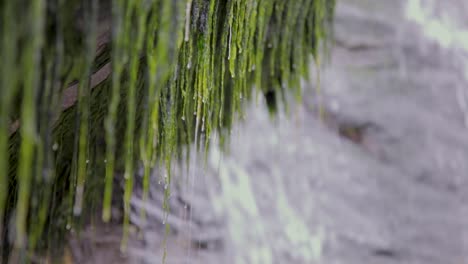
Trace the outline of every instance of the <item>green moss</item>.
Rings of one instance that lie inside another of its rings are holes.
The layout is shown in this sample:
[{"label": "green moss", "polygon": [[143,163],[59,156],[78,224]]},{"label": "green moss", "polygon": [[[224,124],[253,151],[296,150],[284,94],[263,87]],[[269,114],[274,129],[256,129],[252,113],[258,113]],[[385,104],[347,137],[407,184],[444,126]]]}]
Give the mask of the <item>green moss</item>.
[{"label": "green moss", "polygon": [[[173,157],[182,158],[182,148],[194,143],[198,147],[207,146],[212,133],[218,131],[223,145],[228,140],[229,130],[235,118],[243,115],[243,104],[253,95],[268,94],[272,99],[272,107],[289,92],[300,98],[300,79],[308,76],[311,54],[318,61],[319,47],[328,37],[334,1],[316,0],[283,1],[279,0],[155,0],[149,1],[99,0],[7,0],[0,3],[1,16],[0,129],[0,220],[15,218],[16,247],[29,250],[52,247],[44,236],[57,240],[69,228],[80,228],[78,224],[101,205],[103,221],[110,221],[116,176],[123,172],[125,187],[123,198],[124,218],[124,247],[127,235],[134,169],[140,163],[143,167],[143,200],[148,198],[150,168],[163,160],[169,171],[165,180],[168,187],[171,180],[170,165]],[[111,40],[95,51],[106,23],[110,23]],[[100,82],[94,81],[105,67],[112,67],[110,75],[100,76]],[[169,212],[167,200],[171,192],[166,189],[164,209]],[[27,17],[21,16],[26,5]]]},{"label": "green moss", "polygon": [[[2,24],[1,33],[1,56],[3,65],[10,65],[10,67],[1,67],[0,112],[0,153],[4,154],[9,152],[8,150],[9,126],[11,121],[9,117],[12,106],[12,101],[18,87],[16,84],[16,73],[14,70],[16,67],[15,53],[16,55],[17,26],[14,17],[13,10],[15,10],[14,2],[10,1],[5,3],[1,6],[3,11],[1,19]],[[0,225],[3,226],[3,214],[5,210],[8,188],[8,165],[9,158],[3,155],[0,159]]]},{"label": "green moss", "polygon": [[25,246],[27,232],[26,228],[28,211],[30,200],[30,192],[32,187],[31,180],[33,172],[34,157],[36,146],[36,128],[37,124],[35,110],[36,106],[35,95],[39,78],[39,73],[38,69],[40,58],[40,50],[42,46],[42,32],[44,12],[44,4],[42,0],[32,2],[29,7],[27,15],[31,26],[26,34],[27,39],[21,51],[20,60],[20,68],[23,70],[21,78],[23,79],[22,87],[21,122],[20,130],[22,138],[19,154],[17,176],[19,185],[16,218],[16,246],[21,247]]}]

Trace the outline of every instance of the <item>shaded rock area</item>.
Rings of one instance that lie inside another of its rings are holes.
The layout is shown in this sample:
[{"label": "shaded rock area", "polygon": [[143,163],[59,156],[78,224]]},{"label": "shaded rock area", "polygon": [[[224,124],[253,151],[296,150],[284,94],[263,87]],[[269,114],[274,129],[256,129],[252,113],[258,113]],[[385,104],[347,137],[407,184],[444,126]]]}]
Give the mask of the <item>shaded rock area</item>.
[{"label": "shaded rock area", "polygon": [[[468,130],[463,105],[466,99],[468,82],[464,75],[463,60],[468,55],[461,49],[443,47],[424,35],[421,26],[408,20],[405,15],[407,4],[402,0],[340,0],[337,6],[335,33],[336,43],[321,72],[320,90],[315,82],[308,84],[304,104],[289,107],[289,113],[272,120],[265,108],[262,100],[250,107],[243,122],[234,129],[228,155],[216,149],[211,150],[204,164],[204,157],[198,156],[187,174],[186,168],[175,168],[170,205],[172,214],[166,215],[162,209],[164,171],[154,172],[149,203],[141,201],[141,192],[137,191],[132,201],[134,212],[132,220],[136,228],[126,256],[121,258],[122,263],[160,263],[166,250],[166,263],[302,263],[351,264],[372,263],[433,264],[468,263]],[[467,8],[462,0],[439,4],[436,10],[445,10],[467,26],[460,8]],[[117,256],[119,241],[104,246],[96,245],[95,256],[114,249]],[[142,223],[139,213],[141,208],[147,209],[147,221]],[[168,222],[172,230],[164,243],[164,227]],[[81,263],[94,263],[83,259]]]}]

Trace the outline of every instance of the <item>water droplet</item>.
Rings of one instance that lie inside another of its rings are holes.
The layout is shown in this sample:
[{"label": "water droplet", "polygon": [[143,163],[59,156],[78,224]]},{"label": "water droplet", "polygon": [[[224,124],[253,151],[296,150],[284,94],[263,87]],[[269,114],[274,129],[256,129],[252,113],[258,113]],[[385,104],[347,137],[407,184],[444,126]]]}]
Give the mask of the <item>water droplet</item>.
[{"label": "water droplet", "polygon": [[161,185],[161,180],[159,180],[158,183],[158,185]]},{"label": "water droplet", "polygon": [[270,43],[269,42],[267,47],[269,48],[272,48],[273,45]]},{"label": "water droplet", "polygon": [[89,162],[89,160],[86,160],[86,164],[90,163]]},{"label": "water droplet", "polygon": [[104,163],[107,163],[107,159],[106,160],[105,158]]},{"label": "water droplet", "polygon": [[55,142],[52,147],[53,152],[54,151],[57,151],[58,149],[58,144],[59,143]]},{"label": "water droplet", "polygon": [[66,227],[67,230],[70,230],[71,229],[71,225],[69,224],[67,224]]},{"label": "water droplet", "polygon": [[185,116],[182,116],[181,118],[184,122],[185,120]]}]

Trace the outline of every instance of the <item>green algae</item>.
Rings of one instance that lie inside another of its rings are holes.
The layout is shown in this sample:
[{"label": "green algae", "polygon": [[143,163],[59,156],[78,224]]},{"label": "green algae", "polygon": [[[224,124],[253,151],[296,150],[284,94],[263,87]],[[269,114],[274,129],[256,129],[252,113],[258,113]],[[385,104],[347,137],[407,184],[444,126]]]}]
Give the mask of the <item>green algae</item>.
[{"label": "green algae", "polygon": [[86,56],[84,65],[83,76],[82,76],[78,86],[78,120],[79,120],[77,149],[75,149],[76,155],[78,158],[76,168],[72,173],[76,173],[76,184],[71,181],[71,189],[76,189],[74,200],[73,214],[77,216],[81,215],[84,189],[90,161],[89,158],[89,134],[90,98],[90,76],[95,53],[96,39],[97,9],[97,1],[91,1],[84,3],[90,6],[84,10],[89,9],[89,11],[85,13],[84,17],[87,22],[86,50],[85,52]]},{"label": "green algae", "polygon": [[[98,1],[30,0],[5,0],[2,4],[0,101],[0,219],[8,221],[15,216],[16,247],[33,251],[39,247],[48,248],[51,244],[42,240],[43,235],[58,238],[79,223],[96,208],[102,207],[102,220],[108,221],[112,219],[111,208],[115,200],[115,182],[124,180],[123,209],[124,235],[121,246],[125,248],[129,227],[130,200],[134,186],[135,167],[143,166],[143,200],[147,201],[151,168],[164,162],[168,171],[164,180],[165,186],[170,186],[172,158],[182,159],[182,150],[194,142],[197,149],[207,149],[212,132],[219,132],[221,145],[228,141],[229,131],[235,119],[243,116],[243,105],[254,95],[275,93],[273,105],[290,93],[301,99],[300,79],[308,77],[311,54],[319,62],[320,47],[327,47],[334,1],[318,0],[283,1],[279,0],[156,0],[146,1],[102,0]],[[109,22],[110,40],[101,44],[102,26]],[[22,11],[22,6],[28,6],[29,17],[23,21],[16,15]],[[163,208],[168,214],[170,190],[166,188]],[[108,75],[100,76],[105,66],[112,69]]]},{"label": "green algae", "polygon": [[[9,118],[12,105],[11,103],[17,89],[15,73],[14,69],[16,65],[14,54],[16,54],[16,50],[17,30],[15,20],[13,16],[14,2],[4,2],[2,17],[2,44],[1,56],[3,65],[10,65],[10,67],[1,67],[1,73],[0,106],[0,153],[8,153],[8,141],[10,120]],[[8,176],[9,158],[3,155],[0,159],[0,226],[1,224],[0,230],[2,230],[3,224],[3,216],[5,209],[8,190]]]},{"label": "green algae", "polygon": [[31,2],[28,12],[30,34],[28,34],[28,40],[22,50],[20,66],[23,70],[22,96],[21,113],[21,125],[20,129],[21,135],[21,144],[19,152],[18,168],[17,175],[19,188],[18,193],[16,220],[16,237],[15,246],[19,248],[24,247],[26,242],[27,230],[26,231],[28,210],[30,199],[30,193],[32,186],[31,181],[36,143],[36,120],[35,109],[36,105],[35,98],[35,94],[39,78],[37,69],[39,64],[42,41],[43,12],[44,4],[42,0]]},{"label": "green algae", "polygon": [[124,1],[113,1],[112,13],[114,28],[112,34],[113,39],[112,60],[112,90],[110,96],[110,102],[108,108],[108,113],[105,120],[106,155],[105,161],[106,165],[104,198],[103,203],[103,218],[105,221],[109,221],[111,217],[112,185],[115,171],[116,131],[115,133],[118,107],[120,102],[120,85],[123,68],[127,58],[124,47],[125,43],[124,30],[128,30],[127,24],[130,22],[127,18],[125,25],[123,17],[128,18],[128,14],[132,9],[127,9],[126,13],[125,10]]}]

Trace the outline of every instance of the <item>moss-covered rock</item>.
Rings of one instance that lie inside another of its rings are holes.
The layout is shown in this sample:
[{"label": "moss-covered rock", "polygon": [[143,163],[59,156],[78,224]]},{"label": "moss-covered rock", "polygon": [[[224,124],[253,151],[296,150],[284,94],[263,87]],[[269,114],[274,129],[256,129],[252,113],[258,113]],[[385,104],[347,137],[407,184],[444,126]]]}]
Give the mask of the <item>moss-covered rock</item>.
[{"label": "moss-covered rock", "polygon": [[[256,92],[266,94],[272,108],[289,91],[300,97],[299,79],[307,76],[310,55],[317,55],[322,39],[326,39],[334,4],[334,0],[304,0],[294,1],[270,0],[151,0],[147,1],[101,0],[7,0],[0,3],[1,36],[0,99],[0,217],[3,221],[3,245],[14,244],[16,248],[32,252],[37,248],[49,248],[51,239],[55,241],[87,214],[102,206],[104,220],[109,221],[115,171],[123,171],[125,183],[123,207],[128,212],[129,200],[133,187],[134,164],[141,162],[149,178],[149,168],[163,158],[167,164],[181,153],[181,147],[189,143],[206,144],[212,131],[219,131],[223,142],[235,116],[242,113],[243,102]],[[128,214],[124,215],[124,228],[128,227]]]}]

